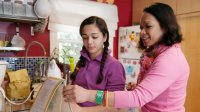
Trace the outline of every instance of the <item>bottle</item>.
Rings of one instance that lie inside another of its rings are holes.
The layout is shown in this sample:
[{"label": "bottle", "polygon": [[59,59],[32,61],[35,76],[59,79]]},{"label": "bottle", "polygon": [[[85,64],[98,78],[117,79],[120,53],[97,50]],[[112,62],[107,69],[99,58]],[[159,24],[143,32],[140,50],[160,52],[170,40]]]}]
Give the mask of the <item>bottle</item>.
[{"label": "bottle", "polygon": [[74,71],[75,65],[75,61],[73,57],[71,57],[69,58],[70,66],[70,72],[72,73]]},{"label": "bottle", "polygon": [[53,59],[52,59],[49,64],[48,71],[47,72],[47,76],[56,77],[57,78],[61,78],[61,71],[56,63],[57,62]]}]

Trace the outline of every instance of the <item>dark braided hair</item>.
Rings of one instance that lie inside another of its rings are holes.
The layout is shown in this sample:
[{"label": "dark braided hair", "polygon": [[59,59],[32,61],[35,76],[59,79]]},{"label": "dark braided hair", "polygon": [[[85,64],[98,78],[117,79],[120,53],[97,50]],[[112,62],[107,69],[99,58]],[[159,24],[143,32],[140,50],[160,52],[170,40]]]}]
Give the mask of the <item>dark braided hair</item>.
[{"label": "dark braided hair", "polygon": [[102,57],[100,67],[100,72],[97,80],[96,83],[99,84],[102,82],[103,78],[103,72],[102,74],[105,63],[107,57],[109,44],[108,40],[108,36],[107,39],[104,43],[104,48]]},{"label": "dark braided hair", "polygon": [[[82,35],[82,31],[85,25],[95,24],[99,29],[102,33],[104,37],[107,37],[106,41],[104,43],[104,48],[102,57],[100,67],[98,79],[97,78],[96,84],[100,84],[102,82],[103,78],[103,71],[105,63],[105,62],[107,58],[109,43],[109,34],[108,29],[106,23],[102,18],[96,16],[92,16],[87,18],[81,23],[80,30],[79,28],[80,35]],[[79,69],[80,69],[80,68],[85,66],[85,60],[84,62],[85,58],[82,56],[80,56],[80,59],[76,66],[75,70],[74,71],[71,76],[71,79],[74,80],[75,80],[77,74]],[[85,47],[81,48],[84,49],[85,49]]]}]

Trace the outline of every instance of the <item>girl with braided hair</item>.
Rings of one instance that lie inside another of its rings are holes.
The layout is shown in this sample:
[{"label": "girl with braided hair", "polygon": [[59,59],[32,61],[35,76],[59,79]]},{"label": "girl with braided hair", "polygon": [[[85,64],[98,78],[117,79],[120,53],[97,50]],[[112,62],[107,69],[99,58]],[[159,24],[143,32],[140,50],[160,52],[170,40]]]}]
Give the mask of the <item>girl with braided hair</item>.
[{"label": "girl with braided hair", "polygon": [[[78,62],[74,71],[71,75],[72,84],[80,86],[86,89],[92,90],[96,89],[104,91],[111,91],[124,90],[125,84],[125,72],[123,67],[121,63],[110,55],[109,53],[112,52],[108,49],[109,45],[109,34],[106,23],[105,22],[102,18],[94,16],[92,16],[87,18],[81,23],[79,32],[83,40],[83,46],[81,52],[80,60]],[[97,104],[90,102],[84,102],[79,104],[81,106],[94,106]],[[67,96],[67,94],[64,87],[63,94],[65,98]]]}]

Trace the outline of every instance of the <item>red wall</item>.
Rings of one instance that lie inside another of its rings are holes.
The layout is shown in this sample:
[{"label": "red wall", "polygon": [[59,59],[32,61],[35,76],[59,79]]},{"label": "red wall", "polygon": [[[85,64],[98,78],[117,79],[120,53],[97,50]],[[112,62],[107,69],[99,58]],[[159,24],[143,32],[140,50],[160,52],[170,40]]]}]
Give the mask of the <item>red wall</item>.
[{"label": "red wall", "polygon": [[[118,8],[118,14],[119,20],[118,27],[120,27],[131,26],[132,24],[132,1],[134,0],[115,0],[114,4],[116,4]],[[119,33],[117,29],[116,33],[116,37],[114,39],[114,47],[113,45],[114,51],[114,57],[118,58],[118,33]]]},{"label": "red wall", "polygon": [[[44,33],[38,34],[40,33],[35,33],[35,35],[33,36],[31,36],[30,31],[31,28],[29,24],[27,24],[23,23],[19,25],[19,29],[20,35],[25,41],[26,42],[25,49],[31,41],[37,41],[43,44],[46,50],[47,54],[48,57],[49,55],[49,43],[50,45],[49,38],[49,31],[46,29]],[[0,32],[3,33],[9,33],[14,34],[16,31],[16,24],[12,22],[0,22]],[[28,54],[28,56],[43,56],[43,52],[41,47],[37,45],[34,45],[30,47]],[[18,52],[0,52],[0,57],[20,57],[25,56],[25,51],[22,51]]]},{"label": "red wall", "polygon": [[[45,32],[41,34],[37,33],[35,33],[35,36],[31,36],[30,33],[30,25],[28,24],[20,24],[20,36],[26,41],[26,45],[25,47],[32,41],[38,41],[42,43],[44,45],[47,52],[48,57],[49,56],[50,42],[49,36],[49,32],[46,27],[46,29]],[[114,4],[117,5],[118,9],[118,13],[119,19],[118,27],[124,26],[128,26],[132,25],[132,0],[115,0]],[[14,33],[15,31],[15,23],[7,22],[0,22],[0,32]],[[31,47],[29,51],[28,56],[43,56],[43,54],[42,49],[37,45],[35,45]],[[16,53],[10,52],[1,52],[0,55],[1,57],[12,56],[12,57],[16,56],[18,57],[25,56],[25,51],[21,51],[19,52],[14,52]],[[114,39],[114,57],[118,58],[118,29],[116,32],[116,36]]]}]

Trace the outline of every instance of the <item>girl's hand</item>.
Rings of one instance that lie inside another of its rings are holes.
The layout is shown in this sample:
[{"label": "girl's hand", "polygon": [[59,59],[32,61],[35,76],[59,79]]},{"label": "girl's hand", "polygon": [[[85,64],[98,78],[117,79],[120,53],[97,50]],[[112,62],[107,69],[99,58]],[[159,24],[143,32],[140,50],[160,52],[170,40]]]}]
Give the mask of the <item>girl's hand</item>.
[{"label": "girl's hand", "polygon": [[67,101],[74,102],[74,101],[78,103],[82,103],[88,101],[90,101],[90,90],[85,89],[77,85],[68,85],[64,87],[63,90],[63,96],[65,101]]}]

